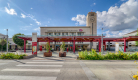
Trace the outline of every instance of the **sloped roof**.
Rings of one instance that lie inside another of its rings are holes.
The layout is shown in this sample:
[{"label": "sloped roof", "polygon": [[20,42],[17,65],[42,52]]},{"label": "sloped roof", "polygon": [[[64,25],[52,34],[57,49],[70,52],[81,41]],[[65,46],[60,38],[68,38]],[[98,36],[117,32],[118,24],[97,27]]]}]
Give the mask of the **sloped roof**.
[{"label": "sloped roof", "polygon": [[136,30],[129,33],[123,35],[125,35],[137,32],[138,30]]}]

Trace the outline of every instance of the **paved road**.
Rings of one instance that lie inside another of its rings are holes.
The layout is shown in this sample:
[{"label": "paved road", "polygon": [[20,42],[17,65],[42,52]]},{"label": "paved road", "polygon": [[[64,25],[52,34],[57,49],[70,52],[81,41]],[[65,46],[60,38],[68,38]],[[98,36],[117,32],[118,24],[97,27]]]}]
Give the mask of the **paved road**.
[{"label": "paved road", "polygon": [[67,57],[64,58],[58,57],[58,53],[53,52],[53,56],[51,57],[43,57],[43,54],[39,52],[38,56],[34,58],[22,60],[0,60],[0,80],[39,80],[37,79],[42,80],[88,80],[87,76],[86,75],[78,61],[77,62],[76,57],[75,55],[71,53],[67,54]]},{"label": "paved road", "polygon": [[[134,62],[134,60],[94,60],[76,60],[76,55],[71,52],[67,53],[67,57],[58,57],[58,52],[53,52],[53,56],[51,57],[43,57],[43,52],[38,52],[38,56],[30,59],[20,60],[0,60],[0,80],[40,80],[131,80],[130,75],[132,74],[131,71],[135,74],[137,74],[137,67],[138,67]],[[27,54],[31,54],[30,50],[29,52],[28,50]],[[138,63],[138,60],[137,61]]]}]

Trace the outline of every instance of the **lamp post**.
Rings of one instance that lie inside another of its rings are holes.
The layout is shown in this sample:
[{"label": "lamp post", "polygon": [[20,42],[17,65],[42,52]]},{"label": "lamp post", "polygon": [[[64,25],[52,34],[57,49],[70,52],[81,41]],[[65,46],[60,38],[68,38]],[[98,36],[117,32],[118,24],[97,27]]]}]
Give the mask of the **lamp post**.
[{"label": "lamp post", "polygon": [[102,31],[101,42],[101,51],[103,55],[103,29],[102,27]]},{"label": "lamp post", "polygon": [[7,30],[7,54],[8,52],[8,28]]}]

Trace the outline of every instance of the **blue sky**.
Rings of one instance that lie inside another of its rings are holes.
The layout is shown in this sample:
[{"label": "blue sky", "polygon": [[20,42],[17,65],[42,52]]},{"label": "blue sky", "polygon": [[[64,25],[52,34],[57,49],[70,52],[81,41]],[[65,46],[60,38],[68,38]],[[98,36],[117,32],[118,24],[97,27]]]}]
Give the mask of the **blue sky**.
[{"label": "blue sky", "polygon": [[[42,26],[86,26],[86,15],[92,10],[97,13],[97,17],[98,21],[97,26],[98,24],[97,34],[101,34],[101,27],[105,28],[104,29],[104,33],[107,34],[108,37],[114,36],[117,34],[120,36],[125,33],[127,33],[134,30],[138,27],[138,14],[137,15],[136,11],[138,12],[138,0],[0,0],[0,33],[5,34],[6,34],[6,30],[4,29],[9,29],[9,37],[11,38],[14,34],[19,33],[21,33],[26,35],[30,35],[33,33],[31,32],[36,32],[40,33],[39,31],[39,27]],[[75,18],[75,20],[72,19]],[[130,11],[132,12],[127,12]],[[133,25],[133,29],[132,27]]]}]

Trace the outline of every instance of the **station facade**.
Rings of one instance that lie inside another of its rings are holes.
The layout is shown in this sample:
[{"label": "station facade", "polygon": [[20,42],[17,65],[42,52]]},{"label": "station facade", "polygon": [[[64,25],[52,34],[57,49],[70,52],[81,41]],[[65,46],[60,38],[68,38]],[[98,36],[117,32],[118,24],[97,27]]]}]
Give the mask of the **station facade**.
[{"label": "station facade", "polygon": [[[40,34],[43,35],[56,36],[54,35],[63,36],[71,36],[69,35],[76,36],[81,36],[86,35],[97,36],[97,13],[93,12],[89,12],[87,15],[86,20],[86,26],[61,26],[45,27],[40,27]],[[90,42],[81,42],[81,41],[79,42],[75,42],[75,44],[76,50],[81,48],[81,49],[85,50],[90,49]],[[53,47],[56,51],[62,43],[63,42],[56,42],[56,44],[55,46],[55,42],[51,42],[50,45],[52,49]],[[65,42],[66,46],[67,49],[67,47],[71,50],[72,48],[70,47],[73,47],[73,41],[69,42]],[[94,49],[98,48],[97,47],[96,42],[91,42],[92,43],[91,47]],[[46,44],[45,42],[41,42],[38,44],[43,46],[43,49],[45,49],[45,44]]]}]

